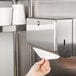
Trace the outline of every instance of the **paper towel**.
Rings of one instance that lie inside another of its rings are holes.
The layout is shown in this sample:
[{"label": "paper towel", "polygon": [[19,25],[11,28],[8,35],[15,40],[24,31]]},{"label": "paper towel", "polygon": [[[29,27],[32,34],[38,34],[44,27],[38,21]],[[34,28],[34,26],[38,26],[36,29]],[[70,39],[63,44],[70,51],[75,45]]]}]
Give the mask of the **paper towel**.
[{"label": "paper towel", "polygon": [[13,20],[12,24],[15,25],[20,25],[25,24],[25,9],[23,4],[14,4],[13,6],[12,4],[13,12]]},{"label": "paper towel", "polygon": [[60,56],[51,52],[49,52],[46,50],[41,49],[39,48],[33,47],[34,50],[41,59],[48,59],[46,60],[58,59],[60,58]]},{"label": "paper towel", "polygon": [[0,8],[0,26],[11,25],[12,13],[12,8],[10,7],[4,7],[6,8],[2,7],[4,8]]}]

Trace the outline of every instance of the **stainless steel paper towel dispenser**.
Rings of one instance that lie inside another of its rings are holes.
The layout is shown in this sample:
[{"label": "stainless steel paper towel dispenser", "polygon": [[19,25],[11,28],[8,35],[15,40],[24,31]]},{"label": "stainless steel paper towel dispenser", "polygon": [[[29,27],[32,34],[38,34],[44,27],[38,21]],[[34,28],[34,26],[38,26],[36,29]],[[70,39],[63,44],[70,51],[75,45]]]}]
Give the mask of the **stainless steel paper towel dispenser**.
[{"label": "stainless steel paper towel dispenser", "polygon": [[44,49],[54,52],[58,51],[57,50],[57,48],[56,44],[57,46],[56,39],[56,20],[40,19],[37,19],[27,18],[27,28],[26,26],[27,32],[26,30],[27,34],[26,32],[27,38],[27,42],[30,44],[32,45],[30,46],[34,46]]},{"label": "stainless steel paper towel dispenser", "polygon": [[52,52],[56,53],[63,57],[69,57],[73,55],[73,23],[72,19],[58,19],[60,20],[54,19],[43,19],[31,18],[27,18],[27,25],[26,29],[27,29],[26,33],[27,37],[27,41],[30,45],[31,43],[32,48],[34,45],[34,47],[38,47],[49,51]]}]

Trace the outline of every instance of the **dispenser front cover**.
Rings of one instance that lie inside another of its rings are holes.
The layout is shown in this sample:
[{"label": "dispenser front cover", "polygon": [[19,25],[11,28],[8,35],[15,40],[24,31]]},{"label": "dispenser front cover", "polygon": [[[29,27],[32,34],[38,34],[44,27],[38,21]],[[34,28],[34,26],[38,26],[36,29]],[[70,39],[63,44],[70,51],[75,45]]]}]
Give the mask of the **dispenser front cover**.
[{"label": "dispenser front cover", "polygon": [[57,50],[56,43],[56,21],[54,20],[42,19],[38,19],[28,18],[27,21],[27,29],[26,33],[27,41],[30,45],[31,43],[31,46],[33,46],[48,50],[52,51],[56,51]]}]

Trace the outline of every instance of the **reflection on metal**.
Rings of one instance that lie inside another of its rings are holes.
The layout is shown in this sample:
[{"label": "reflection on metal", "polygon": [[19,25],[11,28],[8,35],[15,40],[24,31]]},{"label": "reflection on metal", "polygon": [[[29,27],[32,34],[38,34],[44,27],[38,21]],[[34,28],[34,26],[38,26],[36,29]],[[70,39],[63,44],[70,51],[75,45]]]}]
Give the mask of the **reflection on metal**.
[{"label": "reflection on metal", "polygon": [[72,50],[73,52],[72,47],[72,19],[67,19],[69,20],[63,19],[65,20],[57,20],[57,43],[59,54],[63,57],[73,56],[72,55]]},{"label": "reflection on metal", "polygon": [[[13,74],[15,74],[12,76],[23,76],[28,72],[32,65],[32,62],[31,57],[32,59],[31,52],[31,48],[26,42],[26,37],[25,33],[27,32],[24,31],[19,31],[15,32],[12,32],[13,36],[12,40],[13,38],[12,42],[13,40],[13,51],[14,55],[13,53],[14,60],[13,58],[14,63],[12,63],[14,67],[14,68],[13,72],[14,70]],[[8,34],[8,33],[7,32],[7,34]],[[11,58],[11,60],[12,60],[12,59]],[[27,69],[26,70],[26,68],[27,68]]]},{"label": "reflection on metal", "polygon": [[13,44],[14,47],[14,76],[19,76],[19,41],[18,32],[14,32],[13,35],[13,39],[14,43],[13,41],[14,45]]},{"label": "reflection on metal", "polygon": [[[27,20],[27,24],[26,28],[27,32],[27,42],[31,44],[32,46],[36,46],[41,48],[44,49],[51,51],[57,51],[56,42],[56,20],[40,19],[32,19],[28,18]],[[39,25],[38,26],[38,24],[39,24]]]},{"label": "reflection on metal", "polygon": [[76,56],[76,19],[74,19],[73,22],[73,55]]}]

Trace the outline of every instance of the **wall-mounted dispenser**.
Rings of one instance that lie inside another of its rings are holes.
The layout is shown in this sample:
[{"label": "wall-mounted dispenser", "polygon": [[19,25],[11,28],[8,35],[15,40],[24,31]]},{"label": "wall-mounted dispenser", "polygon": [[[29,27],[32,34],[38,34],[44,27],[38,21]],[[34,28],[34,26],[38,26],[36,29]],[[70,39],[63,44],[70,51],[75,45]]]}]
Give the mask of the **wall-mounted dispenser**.
[{"label": "wall-mounted dispenser", "polygon": [[33,46],[34,46],[44,49],[49,50],[54,52],[57,51],[56,40],[56,20],[52,20],[42,19],[34,19],[28,18],[27,21],[27,42],[31,44]]},{"label": "wall-mounted dispenser", "polygon": [[46,50],[51,51],[49,52],[53,52],[57,54],[58,54],[63,57],[68,57],[73,56],[73,20],[71,19],[61,19],[57,20],[53,19],[45,19],[31,18],[27,18],[27,32],[26,30],[27,34],[26,32],[27,36],[27,41],[33,48],[33,46],[36,47]]}]

